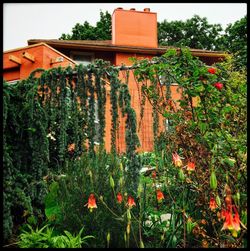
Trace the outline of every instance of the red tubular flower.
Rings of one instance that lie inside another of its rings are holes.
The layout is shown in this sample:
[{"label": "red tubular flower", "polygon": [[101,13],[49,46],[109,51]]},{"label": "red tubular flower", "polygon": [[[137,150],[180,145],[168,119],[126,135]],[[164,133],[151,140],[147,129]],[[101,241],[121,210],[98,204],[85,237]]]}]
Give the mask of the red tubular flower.
[{"label": "red tubular flower", "polygon": [[[237,237],[237,232],[240,231],[240,218],[237,210],[235,206],[232,206],[232,207],[228,207],[228,209],[227,211],[223,210],[223,218],[225,218],[225,222],[224,222],[222,230],[226,230],[226,229],[230,230],[233,236],[236,237]],[[234,217],[232,213],[232,212],[232,208],[234,209]]]},{"label": "red tubular flower", "polygon": [[215,210],[217,207],[216,201],[215,201],[214,197],[211,197],[210,200],[209,204],[209,208],[212,210]]},{"label": "red tubular flower", "polygon": [[152,174],[152,178],[155,179],[156,177],[156,171],[153,171]]},{"label": "red tubular flower", "polygon": [[133,208],[131,207],[136,206],[134,199],[130,196],[128,196],[128,202],[127,203],[130,208]]},{"label": "red tubular flower", "polygon": [[209,68],[208,71],[209,73],[214,74],[216,73],[216,69],[214,68]]},{"label": "red tubular flower", "polygon": [[224,222],[222,230],[227,230],[225,229],[232,230],[234,229],[233,222],[233,216],[231,211],[225,211],[224,215],[225,217],[225,222]]},{"label": "red tubular flower", "polygon": [[94,194],[90,194],[89,198],[88,199],[88,203],[84,206],[88,205],[88,207],[90,210],[91,213],[93,209],[93,208],[97,208],[96,201]]},{"label": "red tubular flower", "polygon": [[164,194],[159,190],[157,190],[157,198],[158,202],[161,202],[164,198]]},{"label": "red tubular flower", "polygon": [[213,84],[215,87],[216,88],[219,90],[221,90],[223,88],[223,84],[219,82],[217,82]]},{"label": "red tubular flower", "polygon": [[190,171],[194,171],[195,169],[195,163],[193,162],[188,162],[187,166],[187,170]]},{"label": "red tubular flower", "polygon": [[117,200],[119,204],[121,203],[123,198],[121,193],[119,192],[117,195]]},{"label": "red tubular flower", "polygon": [[239,231],[241,229],[240,226],[240,220],[238,212],[235,206],[233,206],[233,207],[235,214],[233,220],[233,226],[236,231]]},{"label": "red tubular flower", "polygon": [[177,153],[173,153],[172,156],[173,162],[175,166],[180,167],[182,166],[182,160],[181,160],[179,155]]}]

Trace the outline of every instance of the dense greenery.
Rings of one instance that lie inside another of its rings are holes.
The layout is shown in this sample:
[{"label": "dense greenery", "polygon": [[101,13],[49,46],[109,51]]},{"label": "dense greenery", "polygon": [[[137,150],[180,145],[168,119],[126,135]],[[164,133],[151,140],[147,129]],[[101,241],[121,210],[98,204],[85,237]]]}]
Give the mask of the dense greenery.
[{"label": "dense greenery", "polygon": [[247,65],[247,17],[245,16],[233,24],[229,24],[226,29],[225,31],[225,35],[221,38],[222,49],[234,54],[235,55],[234,60],[237,69],[248,66]]},{"label": "dense greenery", "polygon": [[[131,69],[140,87],[141,95],[151,103],[158,116],[154,116],[155,152],[138,154],[136,150],[138,145],[136,116],[131,105],[131,99],[128,87],[128,73],[124,82],[118,78],[119,70],[100,60],[86,67],[80,65],[75,68],[45,70],[37,79],[33,73],[28,79],[13,85],[3,83],[3,120],[4,178],[3,182],[5,243],[11,242],[10,237],[17,235],[19,247],[74,247],[85,246],[86,236],[95,236],[86,240],[89,247],[145,247],[149,248],[188,247],[247,247],[247,202],[246,89],[246,74],[245,70],[235,71],[232,57],[210,67],[191,55],[188,49],[182,49],[179,54],[174,50],[169,50],[162,56],[151,61],[134,59],[134,63]],[[93,119],[96,99],[99,113],[105,111],[106,84],[110,84],[111,120],[117,131],[120,115],[126,117],[126,152],[120,155],[116,150],[116,133],[111,131],[113,145],[111,153],[107,153],[104,147],[105,129],[105,116],[99,117],[101,126],[96,131]],[[183,97],[175,102],[172,96],[172,83],[178,83]],[[162,119],[171,121],[171,127],[161,132],[157,126]],[[94,137],[99,139],[100,145],[95,145]],[[142,102],[142,115],[145,102]],[[85,237],[81,237],[83,229]],[[161,85],[156,80],[161,79]]]},{"label": "dense greenery", "polygon": [[[56,68],[43,72],[40,78],[34,77],[35,72],[27,79],[12,85],[4,82],[3,89],[3,145],[4,155],[3,159],[4,169],[4,189],[3,193],[4,203],[3,213],[4,223],[4,237],[5,241],[12,233],[14,227],[34,216],[39,220],[43,222],[44,198],[48,191],[46,181],[56,175],[60,175],[62,171],[69,163],[88,151],[93,158],[95,156],[96,146],[95,139],[99,141],[99,147],[104,148],[106,89],[106,83],[110,83],[112,90],[114,84],[117,91],[115,101],[118,107],[118,96],[120,99],[119,106],[123,111],[123,115],[127,117],[126,124],[126,132],[130,146],[128,152],[132,182],[138,180],[138,166],[132,162],[138,141],[137,136],[133,134],[136,130],[136,119],[130,104],[130,96],[121,95],[125,88],[118,78],[118,71],[107,63],[98,59],[95,64],[85,67],[81,65],[73,69],[69,67],[65,69]],[[97,112],[100,126],[96,129],[94,120]],[[114,105],[111,110],[111,114],[117,114],[117,110]],[[113,133],[111,140],[115,141]]]},{"label": "dense greenery", "polygon": [[191,48],[213,50],[220,50],[221,48],[220,44],[220,39],[223,29],[220,24],[209,24],[206,18],[202,18],[195,14],[191,19],[187,19],[186,21],[169,21],[165,20],[162,22],[158,22],[158,40],[160,45],[175,46],[180,47],[187,46]]}]

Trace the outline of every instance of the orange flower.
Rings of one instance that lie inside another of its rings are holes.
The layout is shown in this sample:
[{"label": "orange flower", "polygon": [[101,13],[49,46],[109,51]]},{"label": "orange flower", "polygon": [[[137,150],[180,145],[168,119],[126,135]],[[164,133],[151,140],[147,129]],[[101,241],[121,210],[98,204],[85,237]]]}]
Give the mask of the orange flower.
[{"label": "orange flower", "polygon": [[236,236],[237,236],[237,230],[238,232],[241,228],[240,227],[240,220],[238,212],[235,206],[233,206],[234,212],[235,213],[234,216],[233,216],[231,208],[226,211],[224,210],[222,211],[223,217],[224,219],[225,217],[225,222],[224,222],[222,230],[226,230],[227,229],[231,231],[232,231],[233,235]]},{"label": "orange flower", "polygon": [[195,163],[193,162],[188,162],[187,166],[187,170],[190,171],[194,171],[195,169]]},{"label": "orange flower", "polygon": [[127,203],[130,208],[133,208],[131,207],[136,206],[134,199],[130,196],[128,196],[128,202]]},{"label": "orange flower", "polygon": [[91,213],[93,209],[93,208],[97,208],[96,201],[94,194],[90,194],[89,199],[88,197],[88,202],[85,206],[89,205],[88,206],[88,207],[90,210]]},{"label": "orange flower", "polygon": [[216,201],[215,201],[214,197],[211,197],[210,200],[209,207],[211,210],[215,210],[217,207]]},{"label": "orange flower", "polygon": [[236,231],[239,231],[241,229],[240,226],[240,220],[238,212],[235,206],[233,206],[233,207],[235,214],[233,220],[233,226]]},{"label": "orange flower", "polygon": [[155,179],[156,177],[156,171],[153,171],[152,174],[152,178]]},{"label": "orange flower", "polygon": [[209,68],[208,71],[209,73],[214,74],[216,73],[216,69],[212,68]]},{"label": "orange flower", "polygon": [[227,229],[232,230],[234,229],[233,224],[233,217],[232,212],[228,211],[225,211],[224,214],[225,218],[225,222],[224,222],[222,230],[226,230]]},{"label": "orange flower", "polygon": [[179,155],[177,153],[173,153],[172,156],[173,162],[175,166],[180,167],[182,166],[182,162]]},{"label": "orange flower", "polygon": [[122,194],[119,192],[117,195],[117,200],[119,204],[121,203],[123,198],[122,199]]},{"label": "orange flower", "polygon": [[164,194],[159,190],[157,190],[157,198],[158,202],[161,202],[164,198]]}]

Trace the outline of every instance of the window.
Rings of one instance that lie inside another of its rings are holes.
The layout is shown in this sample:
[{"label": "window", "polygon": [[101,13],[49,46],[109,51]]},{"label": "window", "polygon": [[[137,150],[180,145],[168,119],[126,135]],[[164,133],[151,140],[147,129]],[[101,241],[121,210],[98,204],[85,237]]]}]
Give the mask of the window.
[{"label": "window", "polygon": [[87,65],[91,63],[94,59],[94,55],[93,53],[81,52],[73,51],[72,53],[71,51],[70,57],[78,64],[82,64],[86,66]]}]

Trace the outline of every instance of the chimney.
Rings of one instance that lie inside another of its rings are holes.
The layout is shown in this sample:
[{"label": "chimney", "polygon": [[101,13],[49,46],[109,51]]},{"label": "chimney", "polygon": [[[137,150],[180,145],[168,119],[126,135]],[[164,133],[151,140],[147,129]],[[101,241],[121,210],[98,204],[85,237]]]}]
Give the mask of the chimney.
[{"label": "chimney", "polygon": [[139,11],[133,8],[129,10],[125,10],[121,8],[114,9],[112,16],[112,44],[115,45],[136,46],[141,47],[156,48],[158,47],[157,30],[157,14],[152,12],[151,13],[149,8],[144,8],[144,11]]}]

